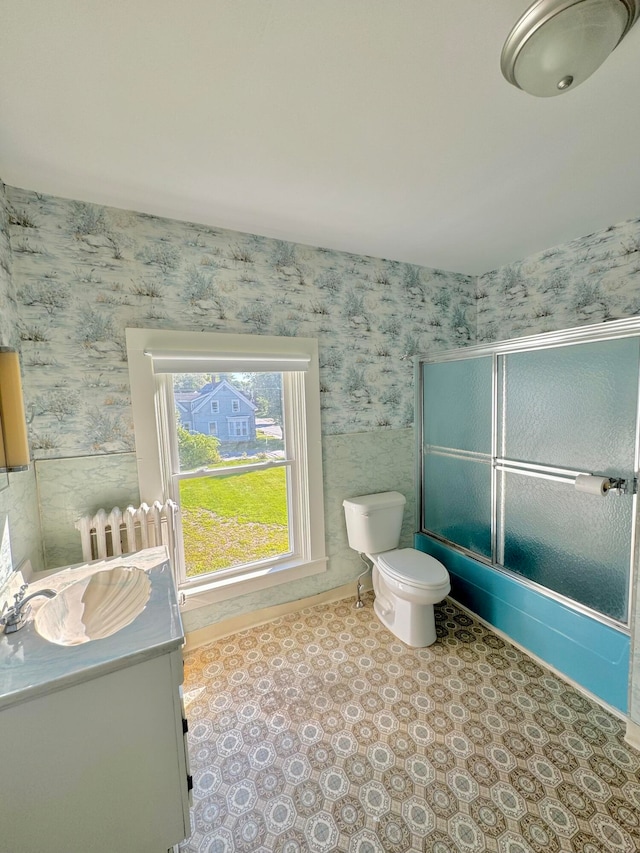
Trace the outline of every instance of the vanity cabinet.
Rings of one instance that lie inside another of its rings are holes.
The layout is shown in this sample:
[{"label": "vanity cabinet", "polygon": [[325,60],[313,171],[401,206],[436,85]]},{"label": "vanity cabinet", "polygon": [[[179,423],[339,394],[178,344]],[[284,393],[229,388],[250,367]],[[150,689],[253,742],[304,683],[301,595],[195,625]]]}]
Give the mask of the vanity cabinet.
[{"label": "vanity cabinet", "polygon": [[[0,635],[0,685],[6,687],[0,702],[0,853],[164,853],[190,835],[189,810],[190,781],[186,740],[187,727],[182,699],[183,665],[181,650],[183,635],[169,566],[163,549],[152,549],[127,558],[148,570],[153,589],[147,607],[135,621],[111,637],[65,648],[47,643],[34,632],[33,621],[13,635]],[[48,587],[69,581],[61,575],[47,578]],[[77,578],[81,572],[94,570],[92,563],[80,570],[73,569],[68,577]]]},{"label": "vanity cabinet", "polygon": [[5,709],[0,715],[3,745],[0,803],[0,851],[8,853],[162,853],[189,835],[188,772],[181,701],[182,663],[180,652],[172,652]]}]

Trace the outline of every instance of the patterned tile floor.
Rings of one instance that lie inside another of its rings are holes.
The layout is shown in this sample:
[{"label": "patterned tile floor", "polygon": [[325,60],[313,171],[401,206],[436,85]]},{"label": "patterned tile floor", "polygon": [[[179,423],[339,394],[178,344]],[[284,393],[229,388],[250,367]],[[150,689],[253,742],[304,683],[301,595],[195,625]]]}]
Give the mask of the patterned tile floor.
[{"label": "patterned tile floor", "polygon": [[351,601],[311,608],[198,649],[187,656],[185,690],[190,726],[190,749],[194,782],[193,835],[180,849],[186,853],[225,853],[233,851],[388,853],[457,851],[629,853],[640,850],[640,755],[625,744],[623,724],[450,603],[437,608],[438,642],[427,649],[411,650],[395,639],[374,617],[369,594],[365,610],[355,610]]}]

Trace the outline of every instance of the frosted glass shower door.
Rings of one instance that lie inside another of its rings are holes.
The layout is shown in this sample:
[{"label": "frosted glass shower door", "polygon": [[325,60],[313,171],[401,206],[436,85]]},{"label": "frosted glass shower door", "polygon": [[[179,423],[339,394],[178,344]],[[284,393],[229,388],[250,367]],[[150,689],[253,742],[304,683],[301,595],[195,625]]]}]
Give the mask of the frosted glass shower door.
[{"label": "frosted glass shower door", "polygon": [[493,358],[489,357],[427,363],[423,367],[423,529],[486,557],[491,558],[491,532],[492,392]]},{"label": "frosted glass shower door", "polygon": [[[633,495],[640,358],[640,342],[636,336],[503,355],[499,357],[499,447],[497,463],[497,564],[617,621],[627,622],[628,613],[633,514]],[[626,479],[628,494],[602,497],[577,492],[574,485],[576,472]]]},{"label": "frosted glass shower door", "polygon": [[632,471],[634,464],[638,380],[639,342],[637,336],[509,354],[500,357],[502,394],[500,418],[503,428],[500,444],[503,456],[546,465],[608,474],[612,467]]}]

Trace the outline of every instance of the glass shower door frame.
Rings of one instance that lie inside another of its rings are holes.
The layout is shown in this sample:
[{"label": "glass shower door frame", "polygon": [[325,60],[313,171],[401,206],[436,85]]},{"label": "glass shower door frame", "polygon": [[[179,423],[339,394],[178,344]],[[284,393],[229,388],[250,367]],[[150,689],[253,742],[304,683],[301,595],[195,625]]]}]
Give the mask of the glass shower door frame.
[{"label": "glass shower door frame", "polygon": [[[640,338],[640,317],[616,321],[452,350],[416,357],[415,363],[416,393],[416,447],[420,470],[417,486],[418,491],[416,504],[420,514],[420,531],[458,551],[496,569],[543,594],[616,629],[629,633],[634,596],[635,576],[639,558],[637,482],[640,465],[640,370],[638,376],[638,389],[635,426],[635,441],[633,465],[634,478],[627,486],[632,495],[629,580],[626,621],[619,621],[555,591],[501,565],[504,540],[500,527],[504,514],[504,507],[498,507],[498,498],[505,493],[499,487],[499,477],[506,472],[572,484],[578,474],[586,474],[590,472],[524,462],[500,456],[500,445],[505,425],[498,420],[505,417],[500,404],[502,391],[500,387],[503,357],[514,353],[531,352],[588,343],[634,337]],[[425,527],[424,478],[426,453],[435,449],[427,446],[424,439],[423,404],[424,365],[483,357],[492,356],[491,487],[491,559],[449,540]]]}]

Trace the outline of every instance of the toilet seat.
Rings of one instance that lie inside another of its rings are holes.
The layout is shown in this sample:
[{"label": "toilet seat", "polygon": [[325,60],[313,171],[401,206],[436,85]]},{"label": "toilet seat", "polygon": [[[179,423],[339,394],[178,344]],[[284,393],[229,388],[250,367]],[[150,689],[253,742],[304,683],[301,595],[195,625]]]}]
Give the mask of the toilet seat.
[{"label": "toilet seat", "polygon": [[378,568],[382,573],[399,582],[423,589],[437,588],[449,583],[449,576],[445,567],[434,557],[412,548],[404,548],[381,553],[377,557]]}]

